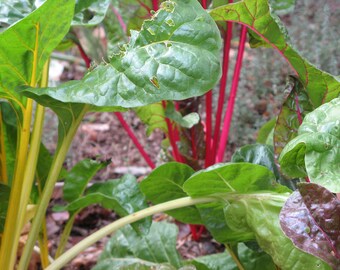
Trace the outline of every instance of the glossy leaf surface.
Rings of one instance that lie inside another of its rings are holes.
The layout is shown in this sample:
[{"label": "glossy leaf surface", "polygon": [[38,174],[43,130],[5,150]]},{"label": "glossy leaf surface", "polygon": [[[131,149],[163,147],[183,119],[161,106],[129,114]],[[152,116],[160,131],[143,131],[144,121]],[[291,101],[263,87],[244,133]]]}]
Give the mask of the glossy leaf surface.
[{"label": "glossy leaf surface", "polygon": [[[105,208],[113,210],[122,217],[131,214],[147,207],[145,199],[143,195],[140,191],[135,177],[131,175],[126,175],[119,179],[111,180],[101,183],[96,183],[85,191],[85,195],[73,201],[64,207],[59,207],[55,210],[75,212],[84,208],[92,204],[99,203]],[[150,225],[151,219],[147,218],[131,225],[139,232],[143,232],[144,233],[148,231]]]},{"label": "glossy leaf surface", "polygon": [[74,81],[66,83],[56,88],[26,89],[25,93],[40,102],[48,96],[60,101],[68,103],[82,103],[94,105],[111,107],[118,106],[130,108],[149,104],[164,100],[178,100],[200,95],[208,91],[219,80],[220,72],[219,53],[221,45],[220,33],[215,23],[197,1],[192,0],[184,1],[168,1],[161,5],[161,9],[149,20],[145,21],[140,32],[132,31],[130,42],[120,54],[113,57],[109,63],[100,65],[90,72],[80,81]]},{"label": "glossy leaf surface", "polygon": [[[243,163],[213,166],[205,172],[199,172],[190,177],[184,185],[184,189],[191,197],[206,196],[213,196],[221,199],[218,203],[197,205],[205,225],[212,234],[216,240],[223,243],[256,240],[261,248],[272,257],[274,263],[282,269],[329,269],[321,260],[294,247],[293,243],[284,235],[280,227],[279,220],[279,213],[282,207],[289,196],[289,193],[281,193],[287,191],[287,189],[273,182],[274,175],[266,168],[258,165]],[[243,170],[240,167],[245,166]],[[230,172],[227,171],[230,166]]]},{"label": "glossy leaf surface", "polygon": [[297,247],[315,256],[319,257],[331,265],[333,269],[339,269],[340,265],[340,201],[331,192],[319,185],[310,183],[299,184],[299,191],[294,192],[287,201],[280,214],[280,223],[282,228],[285,233],[294,243]]},{"label": "glossy leaf surface", "polygon": [[310,112],[314,109],[309,98],[308,94],[299,80],[292,76],[291,76],[285,90],[288,94],[281,108],[281,110],[277,118],[276,124],[274,130],[274,144],[275,154],[277,158],[282,151],[285,145],[291,140],[297,136],[299,127],[302,121],[306,114]]},{"label": "glossy leaf surface", "polygon": [[295,182],[284,179],[280,173],[277,166],[275,162],[274,155],[273,147],[268,145],[256,144],[247,145],[239,149],[233,154],[231,162],[247,162],[264,166],[274,173],[276,180],[279,184],[284,185],[293,190],[296,188]]},{"label": "glossy leaf surface", "polygon": [[338,96],[340,92],[340,82],[333,76],[316,68],[298,54],[289,43],[286,37],[286,30],[277,17],[271,13],[270,7],[267,0],[244,0],[236,3],[223,6],[213,9],[210,13],[213,18],[217,21],[230,21],[237,22],[246,26],[253,31],[272,47],[278,51],[290,64],[295,71],[302,83],[306,89],[311,101],[311,104],[315,107],[319,107],[322,103],[327,102]]},{"label": "glossy leaf surface", "polygon": [[[210,167],[208,169],[197,172],[188,179],[183,186],[185,191],[192,197],[199,197],[211,194],[218,193],[222,194],[230,192],[243,192],[241,193],[252,192],[262,190],[272,190],[283,188],[276,183],[274,174],[271,171],[264,167],[259,165],[247,163],[234,163],[224,164],[220,163]],[[209,182],[209,185],[205,184]],[[204,189],[200,188],[204,186]]]},{"label": "glossy leaf surface", "polygon": [[176,225],[164,222],[152,223],[149,234],[142,236],[138,236],[129,225],[116,232],[114,236],[108,242],[94,270],[121,269],[130,265],[135,265],[137,269],[151,269],[154,267],[160,267],[160,264],[171,264],[167,266],[163,269],[179,269],[182,264],[180,257],[176,249],[176,244],[178,229]]},{"label": "glossy leaf surface", "polygon": [[282,152],[279,161],[283,172],[292,177],[303,177],[307,175],[311,181],[319,184],[336,193],[340,192],[340,168],[339,164],[340,156],[340,97],[321,106],[306,116],[298,132],[299,136],[289,142]]},{"label": "glossy leaf surface", "polygon": [[[171,162],[160,166],[150,173],[140,184],[141,191],[145,194],[146,198],[152,202],[153,204],[157,204],[184,197],[187,197],[187,193],[183,189],[183,185],[186,180],[194,173],[193,169],[187,165],[179,163]],[[185,223],[198,224],[202,223],[200,216],[195,206],[191,206],[177,210],[167,211],[168,214]]]},{"label": "glossy leaf surface", "polygon": [[101,162],[89,159],[85,159],[80,162],[73,167],[71,171],[67,173],[65,177],[63,191],[63,197],[67,202],[71,202],[81,197],[87,186],[89,182],[97,172],[108,165],[108,163]]},{"label": "glossy leaf surface", "polygon": [[72,23],[72,25],[77,26],[91,26],[99,24],[104,18],[109,6],[110,2],[110,0],[77,0],[75,7],[75,12],[74,17]]}]

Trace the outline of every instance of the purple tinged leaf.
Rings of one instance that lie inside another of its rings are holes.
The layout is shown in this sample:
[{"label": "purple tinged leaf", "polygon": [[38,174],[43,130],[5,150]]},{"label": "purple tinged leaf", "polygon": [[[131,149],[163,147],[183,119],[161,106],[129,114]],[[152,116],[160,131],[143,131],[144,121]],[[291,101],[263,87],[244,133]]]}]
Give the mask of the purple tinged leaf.
[{"label": "purple tinged leaf", "polygon": [[320,258],[326,262],[334,269],[340,269],[340,201],[330,191],[319,185],[310,183],[299,184],[299,191],[295,191],[287,201],[280,214],[280,221],[281,227],[286,235],[291,239],[296,246],[304,251]]}]

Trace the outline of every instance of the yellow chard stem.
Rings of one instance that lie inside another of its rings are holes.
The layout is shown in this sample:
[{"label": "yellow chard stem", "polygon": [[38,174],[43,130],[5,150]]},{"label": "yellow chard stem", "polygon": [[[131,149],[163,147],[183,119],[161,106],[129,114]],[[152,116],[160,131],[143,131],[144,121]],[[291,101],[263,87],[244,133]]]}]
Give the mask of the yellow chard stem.
[{"label": "yellow chard stem", "polygon": [[4,128],[2,118],[2,112],[0,107],[0,170],[1,172],[0,177],[0,182],[7,185],[8,183],[7,171],[6,154],[5,150],[4,133]]}]

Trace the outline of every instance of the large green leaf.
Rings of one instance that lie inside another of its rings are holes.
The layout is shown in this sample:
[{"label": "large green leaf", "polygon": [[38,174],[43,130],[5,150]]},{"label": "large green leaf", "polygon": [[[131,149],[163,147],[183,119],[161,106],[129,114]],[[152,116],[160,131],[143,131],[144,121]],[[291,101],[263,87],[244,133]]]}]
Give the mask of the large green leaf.
[{"label": "large green leaf", "polygon": [[185,1],[169,1],[162,4],[160,10],[149,20],[145,21],[140,32],[132,31],[130,42],[120,54],[113,57],[109,63],[100,65],[90,72],[80,81],[74,81],[66,83],[56,88],[27,89],[23,92],[41,103],[48,96],[60,101],[68,103],[83,103],[98,106],[106,106],[137,107],[157,102],[161,100],[178,100],[200,95],[208,91],[218,81],[220,74],[220,63],[219,56],[221,44],[220,35],[216,24],[196,0],[187,0]]},{"label": "large green leaf", "polygon": [[281,154],[279,161],[281,166],[281,170],[286,174],[292,177],[303,177],[308,175],[309,179],[325,187],[335,193],[340,192],[340,168],[339,164],[340,156],[340,104],[340,97],[321,106],[307,115],[299,129],[298,136],[287,144]]},{"label": "large green leaf", "polygon": [[340,202],[335,195],[323,187],[316,184],[308,183],[299,184],[299,190],[293,193],[291,197],[287,201],[281,211],[280,216],[280,223],[282,228],[285,233],[293,242],[299,248],[324,260],[331,265],[333,269],[340,269]]},{"label": "large green leaf", "polygon": [[180,257],[176,249],[176,244],[178,229],[176,225],[164,222],[152,224],[149,234],[142,236],[137,235],[131,227],[127,226],[116,232],[114,236],[108,242],[94,270],[107,270],[130,269],[128,268],[123,268],[131,265],[136,265],[135,269],[156,269],[154,267],[160,264],[168,263],[174,267],[167,266],[163,269],[174,269],[172,268],[179,269],[182,265]]},{"label": "large green leaf", "polygon": [[71,171],[67,173],[65,177],[63,191],[63,197],[67,202],[71,202],[81,197],[86,189],[88,183],[98,171],[107,166],[109,162],[102,162],[90,159],[85,159],[80,162],[73,167]]},{"label": "large green leaf", "polygon": [[6,185],[4,185],[0,183],[0,233],[2,233],[4,228],[7,211],[9,199],[10,193],[10,188]]},{"label": "large green leaf", "polygon": [[295,77],[291,76],[289,81],[286,87],[288,94],[283,104],[280,112],[277,118],[276,124],[274,130],[274,144],[275,154],[277,158],[286,144],[291,140],[297,136],[299,126],[302,124],[300,123],[307,113],[311,112],[314,109],[309,99],[308,94],[299,80]]},{"label": "large green leaf", "polygon": [[315,107],[319,107],[322,103],[327,102],[338,96],[340,92],[340,84],[338,80],[331,75],[316,68],[298,54],[288,42],[285,29],[276,16],[272,14],[267,0],[244,0],[236,3],[219,7],[210,11],[211,16],[217,21],[232,21],[240,23],[246,26],[274,48],[288,61],[299,77],[302,83],[306,89],[312,104]]},{"label": "large green leaf", "polygon": [[233,154],[231,162],[247,162],[264,166],[274,173],[275,176],[278,183],[284,185],[293,190],[296,188],[295,182],[284,179],[280,173],[278,168],[275,162],[274,155],[274,151],[272,146],[259,144],[254,144],[250,145],[247,145],[239,149]]},{"label": "large green leaf", "polygon": [[73,14],[74,5],[73,1],[64,0],[60,1],[48,0],[32,13],[0,34],[0,97],[10,100],[16,104],[24,104],[21,95],[14,89],[20,85],[29,85],[33,82],[39,79],[44,64],[53,50],[59,43],[68,31]]},{"label": "large green leaf", "polygon": [[[280,192],[289,192],[289,190],[277,184],[274,174],[265,167],[259,165],[247,163],[231,163],[229,164],[217,164],[206,169],[198,172],[191,176],[184,184],[184,190],[190,197],[203,197],[212,195],[217,196],[222,196],[228,193],[249,193],[263,190],[265,191],[274,190]],[[212,234],[216,240],[223,243],[228,242],[234,242],[249,241],[255,238],[253,232],[249,231],[245,232],[232,230],[227,223],[225,219],[225,205],[217,202],[210,203],[196,206],[199,210],[202,220],[204,224]]]},{"label": "large green leaf", "polygon": [[253,192],[263,190],[281,190],[285,192],[287,191],[275,181],[275,177],[273,173],[264,166],[248,163],[232,163],[224,164],[220,163],[210,167],[208,169],[199,171],[190,177],[184,184],[183,188],[191,197],[200,197],[215,193],[224,194],[228,192],[243,192],[241,193]]},{"label": "large green leaf", "polygon": [[[184,197],[187,197],[187,193],[183,191],[183,185],[186,180],[194,173],[193,169],[187,165],[180,163],[171,162],[160,166],[150,173],[150,175],[143,180],[140,184],[141,191],[144,193],[148,200],[150,200],[153,204],[157,204]],[[193,206],[177,210],[167,211],[168,214],[185,223],[198,224],[202,223],[200,216],[197,209]]]},{"label": "large green leaf", "polygon": [[99,24],[104,18],[110,4],[110,0],[77,0],[76,3],[75,8],[75,12],[74,17],[72,23],[73,26],[91,26]]},{"label": "large green leaf", "polygon": [[[85,195],[79,198],[74,200],[66,206],[55,208],[60,211],[60,210],[74,212],[82,209],[92,204],[99,203],[105,208],[113,210],[120,216],[125,216],[131,214],[147,207],[147,204],[144,197],[139,188],[136,178],[131,175],[126,175],[119,179],[111,180],[101,183],[96,183],[85,191]],[[131,225],[139,232],[147,232],[151,221],[151,219],[147,218],[133,224]]]}]

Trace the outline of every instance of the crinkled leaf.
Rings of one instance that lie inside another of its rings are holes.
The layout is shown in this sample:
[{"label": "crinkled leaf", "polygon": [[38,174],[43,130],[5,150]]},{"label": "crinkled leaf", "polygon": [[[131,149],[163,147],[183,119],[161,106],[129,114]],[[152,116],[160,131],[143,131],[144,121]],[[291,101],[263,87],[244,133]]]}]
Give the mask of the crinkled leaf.
[{"label": "crinkled leaf", "polygon": [[98,171],[105,167],[110,163],[106,162],[102,162],[90,159],[85,159],[80,162],[73,167],[71,171],[66,174],[64,182],[63,193],[63,197],[67,202],[71,202],[81,197],[86,189],[88,183]]},{"label": "crinkled leaf", "polygon": [[340,192],[340,130],[340,97],[321,106],[307,115],[299,129],[299,136],[288,143],[282,152],[279,160],[282,172],[292,177],[303,177],[307,175],[311,181],[319,184],[336,193]]},{"label": "crinkled leaf", "polygon": [[[59,207],[55,210],[75,212],[82,209],[92,204],[99,203],[105,208],[113,210],[120,216],[125,216],[148,207],[144,197],[139,188],[136,178],[131,175],[124,175],[121,179],[109,180],[103,183],[96,183],[88,189],[86,191],[84,196],[74,200],[69,204],[64,207]],[[132,224],[133,227],[136,231],[144,233],[148,231],[151,221],[150,217]]]},{"label": "crinkled leaf", "polygon": [[48,96],[63,102],[84,103],[99,106],[108,106],[135,107],[149,104],[164,100],[178,100],[200,95],[208,91],[218,81],[220,74],[220,63],[219,56],[221,44],[220,34],[215,23],[196,0],[187,0],[185,1],[168,1],[161,5],[161,9],[149,20],[145,21],[140,32],[132,31],[130,42],[120,55],[115,55],[109,63],[100,65],[90,72],[80,81],[71,81],[56,88],[26,89],[24,93],[40,102]]},{"label": "crinkled leaf", "polygon": [[77,0],[75,7],[75,12],[74,17],[72,23],[73,26],[93,26],[99,24],[104,18],[110,4],[110,0]]},{"label": "crinkled leaf", "polygon": [[182,116],[180,112],[176,110],[173,102],[168,102],[166,108],[165,113],[166,117],[172,120],[176,123],[182,127],[187,128],[191,128],[198,123],[199,123],[200,118],[198,114],[198,113],[193,112],[188,114],[184,116]]},{"label": "crinkled leaf", "polygon": [[[286,88],[288,95],[282,106],[281,110],[277,118],[276,124],[274,130],[274,145],[275,153],[276,157],[278,157],[287,143],[291,140],[297,136],[298,130],[300,123],[307,113],[311,112],[313,108],[309,99],[308,94],[299,80],[292,76],[291,76]],[[300,119],[298,115],[298,114],[300,114]]]},{"label": "crinkled leaf", "polygon": [[6,185],[0,183],[0,233],[2,233],[4,228],[7,211],[9,199],[10,193],[10,187]]},{"label": "crinkled leaf", "polygon": [[234,162],[247,162],[264,166],[274,173],[276,178],[277,182],[290,188],[294,190],[296,186],[294,182],[285,180],[281,175],[275,163],[273,147],[268,145],[255,144],[251,145],[247,145],[237,150],[233,155],[231,161]]},{"label": "crinkled leaf", "polygon": [[297,247],[324,260],[335,269],[340,269],[340,201],[331,192],[319,185],[310,183],[299,184],[299,190],[294,192],[287,201],[280,214],[280,220],[281,226],[284,232],[294,243]]},{"label": "crinkled leaf", "polygon": [[[186,180],[194,173],[193,169],[187,165],[180,163],[171,162],[160,166],[150,173],[150,175],[143,180],[140,184],[140,188],[145,195],[147,199],[151,201],[154,204],[158,204],[166,202],[171,200],[180,198],[187,197],[187,193],[183,191],[183,185]],[[200,216],[195,206],[190,207],[186,207],[178,210],[167,211],[168,214],[185,223],[198,224],[202,223]]]},{"label": "crinkled leaf", "polygon": [[153,131],[158,128],[164,132],[166,133],[167,131],[167,125],[165,119],[165,111],[163,106],[160,102],[152,104],[141,107],[138,107],[134,109],[137,115],[141,120],[141,121],[147,125],[147,129],[146,132],[147,136],[150,136]]},{"label": "crinkled leaf", "polygon": [[[274,174],[266,168],[259,165],[247,163],[231,163],[229,164],[217,164],[206,169],[198,172],[191,176],[184,184],[184,190],[190,197],[203,197],[212,195],[216,196],[228,193],[237,193],[235,192],[248,193],[264,190],[275,190],[279,192],[285,192],[288,190],[276,183]],[[254,235],[251,231],[241,232],[232,230],[227,224],[225,218],[225,205],[218,202],[207,203],[209,204],[196,205],[199,210],[203,223],[217,240],[222,243],[229,242],[234,242],[249,241],[254,239]]]},{"label": "crinkled leaf", "polygon": [[[141,266],[148,266],[151,268],[134,268],[137,269],[152,269],[151,266],[155,266],[155,263],[160,264],[167,263],[178,269],[182,266],[182,263],[179,255],[176,249],[176,244],[178,229],[176,225],[164,222],[157,223],[155,221],[150,228],[150,232],[146,235],[141,236],[137,235],[131,227],[127,226],[116,232],[114,236],[107,243],[94,270],[121,269],[126,269],[121,267],[132,265],[139,263],[138,267]],[[167,269],[174,269],[172,268],[164,268]]]},{"label": "crinkled leaf", "polygon": [[[0,34],[0,62],[2,63],[0,67],[0,97],[9,100],[18,106],[23,106],[26,100],[15,90],[18,85],[30,85],[33,79],[39,79],[43,66],[54,48],[58,45],[69,29],[71,20],[73,15],[74,5],[73,1],[64,0],[60,1],[48,0],[32,13]],[[22,108],[18,107],[19,116]]]},{"label": "crinkled leaf", "polygon": [[298,54],[288,42],[285,29],[276,16],[272,14],[267,0],[244,0],[236,3],[223,6],[214,9],[210,11],[211,16],[217,21],[233,21],[245,25],[282,54],[288,61],[299,77],[299,78],[306,89],[311,101],[312,105],[316,107],[337,97],[340,92],[340,82],[333,76],[316,68]]}]

